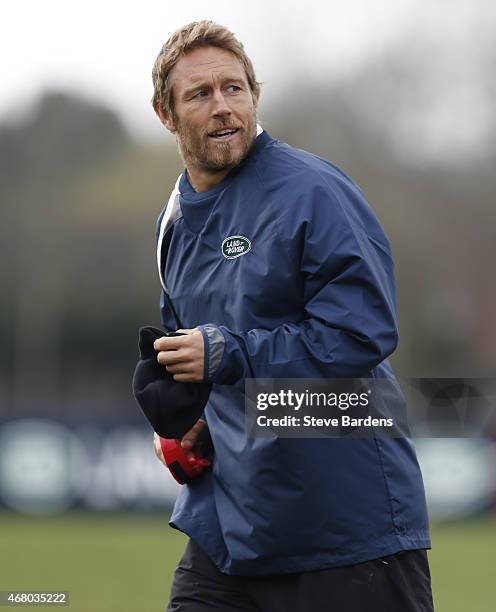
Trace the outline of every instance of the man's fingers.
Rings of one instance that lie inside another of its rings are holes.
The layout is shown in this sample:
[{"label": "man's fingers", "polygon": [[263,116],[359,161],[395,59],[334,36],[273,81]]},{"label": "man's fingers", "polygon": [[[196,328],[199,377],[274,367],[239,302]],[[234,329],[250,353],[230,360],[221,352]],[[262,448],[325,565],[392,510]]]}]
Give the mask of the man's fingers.
[{"label": "man's fingers", "polygon": [[190,449],[197,443],[199,438],[204,430],[207,426],[205,422],[200,418],[195,424],[183,437],[181,441],[181,447],[187,450]]},{"label": "man's fingers", "polygon": [[171,374],[191,374],[195,372],[195,368],[193,364],[187,362],[185,363],[179,363],[171,365],[167,365],[166,368],[167,372]]},{"label": "man's fingers", "polygon": [[160,351],[160,350],[169,351],[176,350],[182,347],[188,339],[186,336],[172,336],[168,337],[164,336],[154,341],[153,345],[155,350]]},{"label": "man's fingers", "polygon": [[199,375],[195,373],[192,373],[188,374],[175,374],[173,375],[173,379],[177,382],[189,382],[193,383],[200,382],[202,381],[202,377]]},{"label": "man's fingers", "polygon": [[157,355],[157,360],[160,364],[165,365],[171,365],[180,363],[191,360],[191,351],[183,349],[178,350],[174,350],[160,351]]},{"label": "man's fingers", "polygon": [[157,352],[157,362],[162,365],[166,366],[168,373],[172,375],[177,382],[202,382],[204,373],[204,345],[202,333],[197,329],[186,329],[182,331],[188,335],[173,337],[162,337],[154,342],[154,347]]},{"label": "man's fingers", "polygon": [[201,333],[198,329],[195,328],[191,329],[181,329],[176,331],[186,335],[180,336],[163,336],[154,341],[153,345],[155,350],[159,351],[163,350],[164,351],[176,350],[191,342],[191,340],[187,336],[191,335],[195,333]]}]

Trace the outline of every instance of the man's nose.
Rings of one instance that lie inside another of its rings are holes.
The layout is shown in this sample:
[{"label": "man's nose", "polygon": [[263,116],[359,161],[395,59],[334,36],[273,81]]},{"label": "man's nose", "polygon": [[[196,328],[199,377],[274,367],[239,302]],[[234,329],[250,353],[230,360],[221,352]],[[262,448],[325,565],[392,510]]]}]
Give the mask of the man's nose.
[{"label": "man's nose", "polygon": [[217,116],[223,116],[231,114],[231,110],[229,105],[222,91],[218,90],[214,91],[212,103],[212,115]]}]

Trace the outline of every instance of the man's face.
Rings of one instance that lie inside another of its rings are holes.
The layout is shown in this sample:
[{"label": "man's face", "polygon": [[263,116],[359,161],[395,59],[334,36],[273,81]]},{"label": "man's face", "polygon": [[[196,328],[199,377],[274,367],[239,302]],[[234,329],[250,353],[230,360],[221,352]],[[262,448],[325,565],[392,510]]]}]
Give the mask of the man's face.
[{"label": "man's face", "polygon": [[256,120],[257,100],[254,100],[244,69],[237,57],[230,52],[213,46],[209,46],[192,50],[180,59],[171,72],[171,78],[174,107],[174,115],[166,118],[160,115],[167,128],[177,136],[181,153],[186,165],[191,165],[200,170],[217,172],[238,165],[247,154],[256,136]]}]

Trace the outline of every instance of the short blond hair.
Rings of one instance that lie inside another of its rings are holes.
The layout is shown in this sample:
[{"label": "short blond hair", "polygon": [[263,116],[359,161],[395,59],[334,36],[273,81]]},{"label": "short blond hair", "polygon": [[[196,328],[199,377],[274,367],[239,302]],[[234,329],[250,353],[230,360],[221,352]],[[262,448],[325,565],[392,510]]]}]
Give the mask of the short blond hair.
[{"label": "short blond hair", "polygon": [[260,92],[260,83],[257,82],[252,62],[246,53],[242,44],[229,29],[212,21],[203,20],[188,24],[174,32],[160,50],[153,67],[152,76],[154,91],[151,102],[155,110],[159,107],[169,114],[174,114],[174,107],[170,74],[173,68],[180,58],[194,49],[206,46],[214,46],[229,51],[235,55],[243,66],[253,97],[257,100]]}]

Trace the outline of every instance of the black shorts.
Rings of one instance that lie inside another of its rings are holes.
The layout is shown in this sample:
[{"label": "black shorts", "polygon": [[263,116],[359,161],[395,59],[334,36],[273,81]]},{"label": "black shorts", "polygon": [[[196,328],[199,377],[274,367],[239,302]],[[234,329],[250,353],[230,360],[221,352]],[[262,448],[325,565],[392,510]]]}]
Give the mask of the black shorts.
[{"label": "black shorts", "polygon": [[428,561],[426,550],[411,550],[350,566],[307,572],[257,577],[247,576],[229,576],[219,571],[210,559],[196,543],[190,540],[175,572],[167,612],[368,612],[432,612],[433,608]]}]

